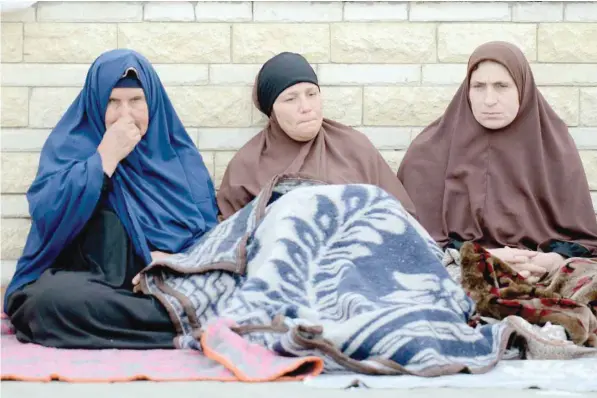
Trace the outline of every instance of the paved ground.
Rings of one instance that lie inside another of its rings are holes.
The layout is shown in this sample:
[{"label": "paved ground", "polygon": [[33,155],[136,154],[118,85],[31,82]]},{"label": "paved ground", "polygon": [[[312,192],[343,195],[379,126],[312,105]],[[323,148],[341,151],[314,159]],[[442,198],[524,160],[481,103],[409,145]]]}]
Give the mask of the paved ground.
[{"label": "paved ground", "polygon": [[282,383],[252,384],[205,382],[162,383],[146,382],[117,383],[111,384],[70,384],[57,382],[45,383],[2,382],[0,389],[2,398],[47,398],[51,397],[70,398],[80,398],[84,397],[95,398],[129,398],[138,396],[145,398],[200,398],[204,397],[223,398],[258,398],[262,397],[283,398],[395,398],[405,397],[412,398],[550,398],[554,397],[579,398],[597,397],[597,393],[580,393],[534,390],[461,389],[437,389],[391,390],[370,390],[362,389],[340,390],[314,389],[299,383]]}]

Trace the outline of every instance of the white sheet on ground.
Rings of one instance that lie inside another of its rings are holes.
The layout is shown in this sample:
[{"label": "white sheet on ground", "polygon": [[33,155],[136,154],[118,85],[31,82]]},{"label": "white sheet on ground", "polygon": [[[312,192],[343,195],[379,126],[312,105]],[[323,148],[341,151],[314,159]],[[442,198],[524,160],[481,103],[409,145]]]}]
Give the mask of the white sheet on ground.
[{"label": "white sheet on ground", "polygon": [[366,388],[387,389],[438,388],[493,388],[518,389],[537,388],[547,390],[553,390],[579,392],[597,391],[597,358],[580,358],[571,360],[509,360],[501,361],[494,369],[487,373],[474,375],[466,374],[460,374],[430,378],[411,376],[371,376],[352,373],[348,374],[324,375],[304,380],[306,385],[317,388],[344,389],[353,386],[361,386]]}]

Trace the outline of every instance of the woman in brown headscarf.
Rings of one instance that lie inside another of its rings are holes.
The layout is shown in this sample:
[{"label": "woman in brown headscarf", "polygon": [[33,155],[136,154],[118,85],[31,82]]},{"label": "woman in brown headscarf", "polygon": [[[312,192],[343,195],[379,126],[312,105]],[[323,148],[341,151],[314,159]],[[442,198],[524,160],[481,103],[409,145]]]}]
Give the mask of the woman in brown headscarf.
[{"label": "woman in brown headscarf", "polygon": [[592,257],[597,255],[597,223],[590,196],[588,182],[576,147],[565,123],[560,119],[537,89],[528,61],[516,46],[503,42],[489,42],[477,48],[469,59],[467,76],[443,116],[430,125],[416,138],[407,152],[397,174],[417,208],[419,220],[441,246],[458,248],[463,241],[475,241],[510,263],[540,266],[527,268],[530,272],[550,271],[568,257]]},{"label": "woman in brown headscarf", "polygon": [[285,52],[275,56],[265,63],[258,74],[254,90],[254,101],[259,110],[270,118],[266,127],[239,150],[228,166],[217,196],[217,201],[222,218],[226,219],[254,199],[265,185],[275,176],[283,174],[299,173],[333,184],[350,184],[361,183],[375,185],[395,196],[409,213],[415,215],[415,208],[402,185],[380,154],[365,135],[345,125],[322,117],[322,101],[317,76],[307,60],[299,54]]}]

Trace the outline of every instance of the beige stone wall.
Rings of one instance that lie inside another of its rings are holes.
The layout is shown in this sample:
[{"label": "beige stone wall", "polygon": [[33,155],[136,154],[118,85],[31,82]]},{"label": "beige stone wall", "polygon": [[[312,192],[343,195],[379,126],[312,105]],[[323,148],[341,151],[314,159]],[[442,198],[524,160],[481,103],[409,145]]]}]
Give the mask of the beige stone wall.
[{"label": "beige stone wall", "polygon": [[303,53],[314,65],[321,80],[326,116],[357,127],[368,135],[395,170],[413,137],[427,124],[440,115],[463,78],[467,57],[476,46],[488,40],[509,40],[520,46],[531,62],[537,82],[553,107],[567,121],[581,153],[592,188],[597,191],[597,2],[438,3],[422,2],[296,2],[289,4],[270,2],[135,2],[81,3],[39,2],[32,8],[2,15],[1,32],[2,222],[0,259],[6,272],[19,256],[29,225],[27,204],[24,195],[35,174],[40,149],[49,132],[82,87],[88,66],[104,50],[120,47],[137,49],[153,61],[179,114],[201,150],[214,178],[218,183],[232,154],[265,123],[250,101],[251,84],[261,63],[277,52],[287,50]]}]

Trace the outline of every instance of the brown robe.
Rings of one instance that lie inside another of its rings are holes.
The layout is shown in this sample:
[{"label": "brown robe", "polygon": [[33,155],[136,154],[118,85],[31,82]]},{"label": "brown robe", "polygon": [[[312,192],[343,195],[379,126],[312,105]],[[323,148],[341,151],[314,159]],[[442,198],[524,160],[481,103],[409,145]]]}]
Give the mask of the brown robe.
[{"label": "brown robe", "polygon": [[[565,123],[560,119],[537,89],[528,61],[516,46],[504,42],[491,42],[478,47],[469,59],[467,76],[443,115],[423,131],[412,143],[403,160],[398,175],[416,206],[419,220],[442,247],[452,239],[477,242],[487,247],[511,246],[536,250],[540,244],[550,240],[577,242],[597,255],[597,223],[590,195],[588,183],[578,151]],[[520,105],[517,117],[510,125],[499,130],[487,130],[474,119],[469,100],[469,82],[473,69],[484,60],[494,61],[506,66],[518,88]]]}]

